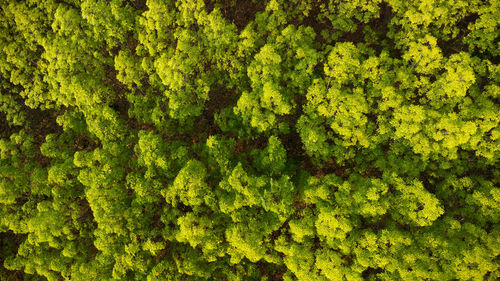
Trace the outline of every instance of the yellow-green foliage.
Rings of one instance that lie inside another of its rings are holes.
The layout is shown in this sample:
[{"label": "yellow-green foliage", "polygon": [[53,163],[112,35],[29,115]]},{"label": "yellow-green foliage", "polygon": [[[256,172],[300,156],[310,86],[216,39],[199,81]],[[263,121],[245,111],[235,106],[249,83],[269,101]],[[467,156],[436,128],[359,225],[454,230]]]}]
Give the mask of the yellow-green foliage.
[{"label": "yellow-green foliage", "polygon": [[173,281],[224,280],[228,281],[431,280],[500,280],[500,64],[500,1],[462,0],[119,0],[0,0],[0,280],[122,280]]}]

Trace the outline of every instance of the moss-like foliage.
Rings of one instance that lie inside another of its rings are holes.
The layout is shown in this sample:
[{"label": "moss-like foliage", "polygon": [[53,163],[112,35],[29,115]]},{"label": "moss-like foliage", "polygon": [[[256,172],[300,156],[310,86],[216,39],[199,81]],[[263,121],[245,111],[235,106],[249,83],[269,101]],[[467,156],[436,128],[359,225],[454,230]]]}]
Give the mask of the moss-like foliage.
[{"label": "moss-like foliage", "polygon": [[205,0],[0,0],[0,280],[147,280],[304,281],[359,280],[500,280],[500,230],[500,2],[496,0]]}]

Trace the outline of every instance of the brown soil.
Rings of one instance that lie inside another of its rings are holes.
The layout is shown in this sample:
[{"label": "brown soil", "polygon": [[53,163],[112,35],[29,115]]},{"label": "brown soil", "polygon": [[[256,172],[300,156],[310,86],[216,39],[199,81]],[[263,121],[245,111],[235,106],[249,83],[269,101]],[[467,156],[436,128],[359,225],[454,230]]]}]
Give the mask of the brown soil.
[{"label": "brown soil", "polygon": [[206,10],[210,13],[215,7],[215,5],[219,6],[224,17],[236,25],[236,26],[240,31],[244,29],[250,21],[254,19],[257,12],[264,10],[266,1],[252,0],[226,0],[216,1],[216,5],[213,1],[206,0],[205,3]]}]

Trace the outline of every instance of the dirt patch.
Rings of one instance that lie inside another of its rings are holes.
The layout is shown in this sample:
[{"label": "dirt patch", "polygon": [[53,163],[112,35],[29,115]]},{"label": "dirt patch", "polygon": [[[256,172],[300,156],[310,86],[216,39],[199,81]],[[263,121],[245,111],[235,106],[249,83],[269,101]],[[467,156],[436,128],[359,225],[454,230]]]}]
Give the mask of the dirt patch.
[{"label": "dirt patch", "polygon": [[209,99],[205,103],[204,110],[204,114],[208,117],[212,117],[213,119],[214,114],[227,107],[231,105],[235,104],[236,100],[238,96],[232,89],[228,89],[223,85],[215,85],[211,87],[209,94]]},{"label": "dirt patch", "polygon": [[278,266],[276,265],[271,263],[267,263],[262,261],[258,261],[256,265],[257,265],[257,269],[258,269],[261,276],[265,276],[268,278],[265,280],[274,281],[283,280],[283,276],[286,271],[286,267],[282,266],[284,265]]},{"label": "dirt patch", "polygon": [[63,131],[62,127],[57,124],[56,120],[58,115],[62,114],[65,110],[49,110],[31,109],[26,107],[24,111],[26,114],[27,127],[26,132],[34,137],[34,145],[38,148],[35,156],[34,160],[43,167],[48,167],[50,164],[50,159],[43,155],[42,154],[39,148],[45,141],[47,135],[51,134],[60,135]]},{"label": "dirt patch", "polygon": [[14,234],[11,230],[6,232],[0,232],[0,251],[3,253],[0,256],[0,277],[11,276],[12,278],[7,280],[25,280],[24,272],[17,270],[8,270],[3,267],[4,259],[11,255],[16,255],[18,250],[19,246],[26,237],[26,234]]},{"label": "dirt patch", "polygon": [[137,0],[133,1],[131,0],[127,0],[122,3],[122,6],[128,5],[127,4],[131,6],[137,10],[144,11],[148,10],[148,8],[146,4],[147,1],[145,0]]},{"label": "dirt patch", "polygon": [[117,99],[111,104],[110,105],[111,108],[117,112],[120,118],[126,121],[129,119],[128,111],[130,107],[130,103],[125,99]]},{"label": "dirt patch", "polygon": [[316,34],[316,40],[322,44],[326,43],[325,39],[320,35],[322,30],[329,30],[333,34],[333,30],[331,24],[325,21],[318,20],[318,16],[321,12],[320,4],[321,5],[321,1],[313,1],[311,4],[311,9],[306,17],[301,20],[298,18],[292,20],[292,25],[293,23],[296,27],[303,26],[307,26],[312,27]]},{"label": "dirt patch", "polygon": [[57,124],[56,119],[64,110],[47,110],[33,109],[25,108],[26,118],[28,125],[27,133],[34,135],[35,142],[38,147],[45,142],[45,137],[50,134],[54,134],[58,135],[62,133],[62,127]]},{"label": "dirt patch", "polygon": [[469,24],[474,23],[480,16],[476,13],[471,13],[466,16],[457,22],[456,26],[459,30],[458,35],[454,38],[450,40],[445,41],[440,37],[438,37],[437,44],[442,51],[444,56],[447,57],[451,56],[453,54],[468,50],[468,46],[464,43],[464,39],[470,32],[468,28]]},{"label": "dirt patch", "polygon": [[[249,22],[255,18],[255,14],[260,11],[264,11],[265,7],[265,1],[253,0],[223,0],[219,2],[219,3],[223,16],[231,22],[235,24],[239,31],[243,30],[247,26]],[[214,7],[214,6],[207,5],[207,10],[211,11]],[[204,1],[207,2],[213,2],[211,1]]]},{"label": "dirt patch", "polygon": [[5,113],[1,112],[0,113],[0,138],[4,138],[8,139],[13,133],[19,131],[20,127],[13,127],[8,124]]},{"label": "dirt patch", "polygon": [[118,80],[117,76],[118,72],[114,67],[115,66],[106,65],[106,63],[103,67],[105,68],[106,76],[104,80],[105,84],[109,85],[112,90],[115,94],[114,100],[115,99],[124,99],[125,94],[128,90],[127,86]]},{"label": "dirt patch", "polygon": [[74,140],[74,144],[73,149],[77,151],[81,151],[83,150],[89,152],[95,150],[98,146],[99,148],[99,143],[96,142],[86,134],[83,134]]}]

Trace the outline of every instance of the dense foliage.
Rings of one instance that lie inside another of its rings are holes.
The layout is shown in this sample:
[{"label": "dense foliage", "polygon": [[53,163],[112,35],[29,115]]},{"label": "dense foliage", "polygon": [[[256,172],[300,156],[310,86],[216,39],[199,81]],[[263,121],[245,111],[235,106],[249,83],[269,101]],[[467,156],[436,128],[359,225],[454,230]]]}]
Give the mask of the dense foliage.
[{"label": "dense foliage", "polygon": [[0,280],[315,280],[500,280],[500,0],[219,0],[0,0]]}]

